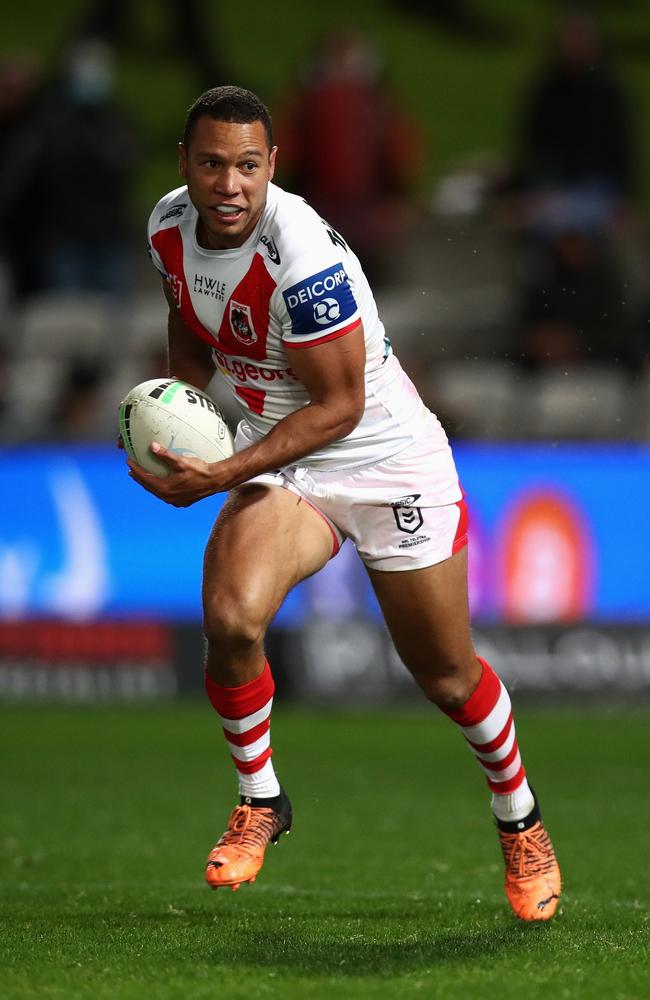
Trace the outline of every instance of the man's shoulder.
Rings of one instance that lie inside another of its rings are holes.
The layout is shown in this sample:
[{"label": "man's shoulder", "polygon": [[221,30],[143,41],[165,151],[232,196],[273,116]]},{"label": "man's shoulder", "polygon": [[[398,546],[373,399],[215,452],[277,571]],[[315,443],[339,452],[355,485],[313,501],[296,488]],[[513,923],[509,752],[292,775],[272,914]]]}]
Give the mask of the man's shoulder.
[{"label": "man's shoulder", "polygon": [[304,259],[306,255],[312,258],[330,254],[331,248],[326,225],[315,210],[300,196],[287,192],[275,185],[269,185],[269,199],[260,242],[265,245],[267,254],[271,261],[285,270],[290,268],[294,261]]},{"label": "man's shoulder", "polygon": [[278,233],[285,232],[295,238],[303,232],[320,231],[323,227],[323,223],[317,213],[305,199],[299,195],[289,192],[271,183],[269,189],[270,222]]},{"label": "man's shoulder", "polygon": [[149,222],[149,228],[151,233],[171,225],[177,225],[191,208],[191,204],[186,186],[185,185],[165,194],[156,204],[151,214]]}]

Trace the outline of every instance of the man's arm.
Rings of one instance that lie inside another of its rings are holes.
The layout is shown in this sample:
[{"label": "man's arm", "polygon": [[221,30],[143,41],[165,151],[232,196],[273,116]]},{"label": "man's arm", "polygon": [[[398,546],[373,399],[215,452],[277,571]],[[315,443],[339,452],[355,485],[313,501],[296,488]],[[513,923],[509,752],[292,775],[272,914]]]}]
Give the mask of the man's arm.
[{"label": "man's arm", "polygon": [[277,423],[265,437],[229,460],[233,465],[233,471],[242,482],[257,474],[289,464],[346,436],[356,427],[363,414],[365,406],[365,343],[363,327],[360,322],[357,328],[345,336],[315,347],[291,350],[292,370],[309,392],[310,402]]},{"label": "man's arm", "polygon": [[172,377],[186,382],[203,390],[213,377],[215,370],[210,346],[188,329],[177,308],[168,284],[163,280],[163,290],[169,306],[168,327],[168,374]]},{"label": "man's arm", "polygon": [[365,409],[365,341],[361,321],[354,330],[342,337],[317,346],[292,350],[291,355],[293,371],[306,388],[310,397],[309,403],[281,420],[262,439],[226,460],[211,464],[175,455],[162,448],[152,448],[170,467],[170,475],[163,479],[151,476],[130,462],[133,478],[151,492],[175,506],[188,506],[200,499],[232,488],[259,474],[287,465],[348,435],[357,425]]},{"label": "man's arm", "polygon": [[[162,287],[169,307],[168,322],[168,375],[204,390],[214,375],[215,369],[209,344],[201,340],[187,328],[177,308],[167,282],[163,280]],[[124,449],[124,443],[120,434],[117,439],[117,448]]]}]

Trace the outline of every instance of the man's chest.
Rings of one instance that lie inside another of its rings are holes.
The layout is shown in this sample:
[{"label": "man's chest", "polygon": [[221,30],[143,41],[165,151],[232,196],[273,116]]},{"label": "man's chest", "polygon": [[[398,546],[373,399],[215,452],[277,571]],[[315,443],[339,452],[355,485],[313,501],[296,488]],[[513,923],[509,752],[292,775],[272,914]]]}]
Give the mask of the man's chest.
[{"label": "man's chest", "polygon": [[159,250],[163,259],[176,304],[186,325],[196,333],[224,353],[258,360],[267,359],[270,348],[272,353],[281,346],[281,330],[279,320],[272,315],[271,300],[276,288],[276,280],[270,273],[261,254],[253,250],[233,259],[213,258],[201,255],[183,242],[180,232],[176,230],[176,236],[167,238]]}]

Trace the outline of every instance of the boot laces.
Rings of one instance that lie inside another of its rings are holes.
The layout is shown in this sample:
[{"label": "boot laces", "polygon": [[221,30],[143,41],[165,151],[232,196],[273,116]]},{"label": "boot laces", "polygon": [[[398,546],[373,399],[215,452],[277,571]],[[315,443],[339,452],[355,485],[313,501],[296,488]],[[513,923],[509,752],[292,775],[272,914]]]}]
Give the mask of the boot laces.
[{"label": "boot laces", "polygon": [[507,833],[499,830],[499,836],[506,866],[507,872],[518,879],[535,877],[549,872],[554,866],[555,862],[553,849],[547,833],[539,820],[533,827],[520,833]]},{"label": "boot laces", "polygon": [[272,809],[253,809],[248,805],[236,806],[230,817],[227,829],[219,840],[219,847],[236,844],[255,846],[260,846],[266,844],[272,835],[273,831],[275,815]]},{"label": "boot laces", "polygon": [[230,816],[227,829],[221,839],[225,842],[241,842],[250,824],[252,811],[250,805],[243,805],[235,808]]}]

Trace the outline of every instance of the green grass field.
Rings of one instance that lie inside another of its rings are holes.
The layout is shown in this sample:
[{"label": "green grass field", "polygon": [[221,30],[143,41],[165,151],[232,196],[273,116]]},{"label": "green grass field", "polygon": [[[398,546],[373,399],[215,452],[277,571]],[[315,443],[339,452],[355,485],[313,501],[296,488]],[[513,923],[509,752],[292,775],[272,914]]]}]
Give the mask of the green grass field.
[{"label": "green grass field", "polygon": [[520,741],[565,873],[566,890],[561,915],[550,925],[522,926],[509,914],[503,893],[500,858],[481,776],[453,725],[433,711],[342,713],[279,710],[274,717],[275,765],[294,802],[294,832],[270,852],[257,885],[211,893],[202,883],[202,863],[234,802],[232,774],[214,718],[207,705],[142,709],[5,708],[0,719],[0,770],[2,787],[0,997],[143,998],[335,997],[517,998],[647,998],[650,993],[649,710],[526,710],[519,713]]}]

